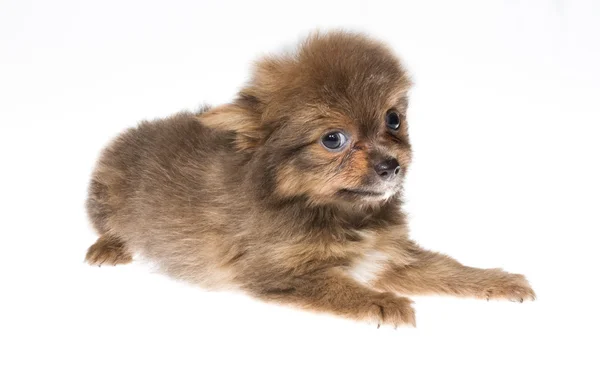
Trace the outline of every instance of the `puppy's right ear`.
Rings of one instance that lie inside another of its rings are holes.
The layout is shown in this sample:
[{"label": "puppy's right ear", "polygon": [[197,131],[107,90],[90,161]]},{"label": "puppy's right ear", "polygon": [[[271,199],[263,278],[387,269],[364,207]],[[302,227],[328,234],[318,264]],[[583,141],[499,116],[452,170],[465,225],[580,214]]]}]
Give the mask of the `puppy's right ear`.
[{"label": "puppy's right ear", "polygon": [[248,104],[243,100],[238,99],[234,103],[218,106],[200,114],[198,118],[202,124],[215,129],[235,132],[236,136],[235,143],[237,148],[241,150],[251,149],[260,145],[267,135],[266,130],[261,125],[260,115],[255,108]]}]

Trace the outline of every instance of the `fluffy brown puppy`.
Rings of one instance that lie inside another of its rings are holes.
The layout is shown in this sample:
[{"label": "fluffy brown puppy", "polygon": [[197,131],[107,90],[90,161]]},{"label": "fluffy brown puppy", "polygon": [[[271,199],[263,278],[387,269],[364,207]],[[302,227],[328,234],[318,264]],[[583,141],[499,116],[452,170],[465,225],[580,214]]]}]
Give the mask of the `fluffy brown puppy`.
[{"label": "fluffy brown puppy", "polygon": [[195,113],[181,113],[163,120],[144,122],[120,135],[104,150],[91,181],[87,205],[89,216],[101,238],[88,250],[87,262],[98,265],[128,263],[136,252],[154,262],[169,275],[209,288],[233,288],[242,290],[258,298],[382,324],[416,324],[411,300],[398,294],[445,294],[486,299],[494,298],[521,301],[535,296],[523,275],[466,267],[447,256],[422,249],[408,238],[405,217],[401,210],[401,184],[411,159],[406,114],[410,81],[396,57],[382,44],[359,34],[335,32],[310,36],[294,53],[259,60],[252,78],[233,103]]}]

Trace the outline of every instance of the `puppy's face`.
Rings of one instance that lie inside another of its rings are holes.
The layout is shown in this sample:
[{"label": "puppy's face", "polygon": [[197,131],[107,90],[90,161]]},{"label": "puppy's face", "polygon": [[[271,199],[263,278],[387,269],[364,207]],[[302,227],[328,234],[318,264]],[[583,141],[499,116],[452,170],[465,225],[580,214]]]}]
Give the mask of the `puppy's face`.
[{"label": "puppy's face", "polygon": [[[384,202],[398,193],[411,157],[406,121],[407,97],[410,82],[398,61],[383,45],[356,34],[333,33],[323,36],[313,36],[303,43],[296,54],[263,60],[258,65],[252,82],[241,94],[232,111],[232,107],[226,109],[227,120],[238,133],[238,146],[256,153],[256,164],[270,181],[272,195],[283,198],[303,197],[316,204],[346,203],[370,205]],[[218,108],[205,114],[203,120],[213,121],[224,109]]]},{"label": "puppy's face", "polygon": [[283,119],[286,123],[274,131],[265,145],[275,166],[276,193],[280,195],[290,197],[305,195],[315,203],[346,202],[371,204],[383,202],[399,192],[402,180],[410,161],[410,146],[408,141],[406,115],[406,97],[391,94],[379,101],[361,97],[345,107],[340,103],[324,104],[325,98],[315,102],[297,101],[289,106],[290,117]]}]

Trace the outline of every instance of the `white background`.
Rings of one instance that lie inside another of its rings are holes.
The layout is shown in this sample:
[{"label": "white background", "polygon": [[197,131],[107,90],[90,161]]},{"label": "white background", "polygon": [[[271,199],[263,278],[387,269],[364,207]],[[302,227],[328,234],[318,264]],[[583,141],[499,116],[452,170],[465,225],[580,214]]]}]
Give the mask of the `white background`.
[{"label": "white background", "polygon": [[[231,3],[220,1],[0,1],[0,303],[0,371],[124,371],[401,370],[517,371],[557,369],[579,371],[598,371],[598,322],[599,172],[600,4],[592,1],[298,1],[293,3],[254,1]],[[408,66],[415,81],[409,116],[415,159],[406,184],[407,211],[411,216],[412,236],[425,247],[450,254],[466,264],[481,267],[500,267],[527,275],[538,295],[537,302],[520,304],[447,298],[416,298],[417,329],[385,329],[260,303],[238,294],[208,293],[157,274],[141,264],[105,268],[89,267],[82,263],[87,247],[96,240],[83,209],[89,175],[99,151],[111,137],[142,119],[159,117],[206,103],[228,102],[248,76],[249,63],[262,54],[288,48],[316,27],[362,30],[389,43]]]}]

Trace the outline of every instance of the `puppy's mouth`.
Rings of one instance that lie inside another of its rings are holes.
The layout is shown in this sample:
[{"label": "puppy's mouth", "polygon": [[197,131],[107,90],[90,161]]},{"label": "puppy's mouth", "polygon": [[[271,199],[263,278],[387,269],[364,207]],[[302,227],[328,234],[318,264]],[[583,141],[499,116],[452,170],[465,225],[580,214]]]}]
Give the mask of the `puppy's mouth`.
[{"label": "puppy's mouth", "polygon": [[337,194],[341,197],[345,199],[356,201],[373,202],[381,202],[386,200],[393,196],[397,191],[392,189],[388,190],[387,189],[381,190],[365,189],[361,188],[356,189],[344,188],[338,191]]},{"label": "puppy's mouth", "polygon": [[358,189],[348,189],[344,188],[339,191],[340,194],[349,196],[368,197],[382,197],[386,194],[383,192],[373,191]]}]

